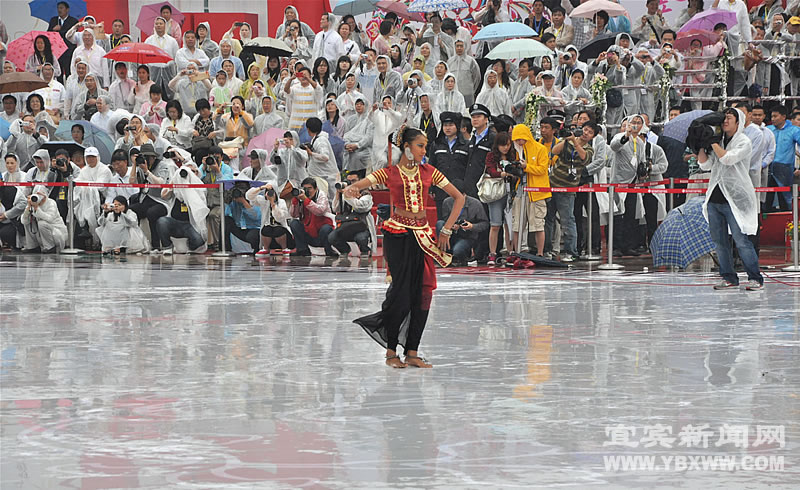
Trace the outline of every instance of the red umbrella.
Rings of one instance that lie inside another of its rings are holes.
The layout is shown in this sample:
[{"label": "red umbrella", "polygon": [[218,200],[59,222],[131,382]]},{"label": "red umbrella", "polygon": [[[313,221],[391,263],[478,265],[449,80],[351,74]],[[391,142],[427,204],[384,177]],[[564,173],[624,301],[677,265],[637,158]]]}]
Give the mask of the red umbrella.
[{"label": "red umbrella", "polygon": [[674,47],[680,51],[689,51],[691,44],[694,40],[699,40],[702,44],[702,46],[707,46],[715,44],[719,41],[719,35],[713,32],[699,29],[694,29],[687,31],[678,33],[674,45]]},{"label": "red umbrella", "polygon": [[107,53],[104,57],[113,60],[123,62],[133,62],[138,64],[157,63],[166,63],[174,59],[159,47],[144,43],[126,43],[118,46]]},{"label": "red umbrella", "polygon": [[[142,39],[144,39],[153,33],[154,25],[154,20],[161,15],[160,12],[163,6],[169,5],[172,10],[171,20],[173,20],[179,24],[182,25],[185,19],[185,15],[173,5],[169,2],[164,1],[152,4],[145,5],[141,8],[139,16],[136,22],[136,26],[142,31]],[[182,40],[178,40],[179,44]]]},{"label": "red umbrella", "polygon": [[24,69],[28,58],[34,53],[34,46],[35,40],[39,35],[47,37],[50,41],[54,62],[57,62],[58,58],[68,49],[66,45],[58,32],[32,31],[8,43],[6,59],[12,62],[19,68]]},{"label": "red umbrella", "polygon": [[385,0],[377,2],[376,6],[380,9],[386,12],[394,12],[398,17],[413,21],[426,22],[423,13],[409,13],[408,7],[404,2],[400,1]]}]

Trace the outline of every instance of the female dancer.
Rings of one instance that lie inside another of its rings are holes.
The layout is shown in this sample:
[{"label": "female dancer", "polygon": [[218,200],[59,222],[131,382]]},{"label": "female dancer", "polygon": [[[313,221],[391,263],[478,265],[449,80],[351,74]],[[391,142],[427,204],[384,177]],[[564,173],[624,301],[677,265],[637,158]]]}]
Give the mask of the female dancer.
[{"label": "female dancer", "polygon": [[[347,187],[344,192],[348,197],[359,198],[361,190],[373,185],[384,184],[389,188],[391,200],[394,204],[393,216],[383,224],[384,235],[383,244],[388,270],[392,283],[388,290],[381,311],[355,320],[373,339],[386,348],[386,364],[394,368],[404,368],[409,365],[422,368],[433,367],[416,354],[427,319],[436,282],[434,260],[446,267],[453,257],[443,251],[448,248],[452,229],[465,201],[464,196],[435,167],[420,164],[426,153],[427,137],[417,128],[401,127],[396,136],[396,145],[403,151],[399,164],[382,169]],[[452,210],[436,242],[433,231],[427,221],[424,200],[432,186],[438,186],[455,199]],[[404,346],[406,359],[402,361],[396,352],[397,344]]]}]

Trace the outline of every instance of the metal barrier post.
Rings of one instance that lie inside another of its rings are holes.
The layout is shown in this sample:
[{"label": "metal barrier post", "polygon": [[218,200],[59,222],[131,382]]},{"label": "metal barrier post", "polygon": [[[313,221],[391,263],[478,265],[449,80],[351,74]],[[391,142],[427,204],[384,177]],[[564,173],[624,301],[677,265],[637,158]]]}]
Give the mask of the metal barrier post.
[{"label": "metal barrier post", "polygon": [[793,201],[792,210],[793,229],[792,246],[792,255],[793,265],[784,268],[781,270],[788,272],[800,272],[800,266],[798,263],[798,246],[800,245],[798,242],[798,184],[792,184],[792,203]]},{"label": "metal barrier post", "polygon": [[[668,197],[668,207],[667,212],[671,211],[674,207],[674,194],[670,193],[669,193],[667,197]],[[669,189],[674,189],[674,178],[670,176],[669,181]]]},{"label": "metal barrier post", "polygon": [[216,252],[211,255],[213,257],[223,258],[227,257],[231,257],[235,254],[226,251],[226,241],[225,216],[224,189],[224,183],[220,182],[219,184],[220,196],[221,222],[220,229],[221,227],[220,244],[220,251]]},{"label": "metal barrier post", "polygon": [[594,185],[590,183],[591,192],[587,192],[588,196],[587,210],[588,218],[587,230],[586,247],[586,253],[581,258],[582,260],[591,261],[596,261],[601,259],[602,257],[593,253],[593,242],[592,238],[593,226],[593,213]]},{"label": "metal barrier post", "polygon": [[[528,228],[527,221],[527,205],[529,201],[529,196],[528,192],[523,191],[525,186],[521,185],[519,186],[523,192],[523,196],[519,196],[522,202],[522,207],[519,224],[519,234],[516,252],[521,253],[521,249],[523,241],[523,233],[527,233]],[[529,242],[529,253],[531,248],[531,244]],[[522,230],[524,225],[524,231]],[[512,230],[513,232],[513,225]]]},{"label": "metal barrier post", "polygon": [[608,186],[609,206],[608,216],[607,237],[607,255],[608,253],[607,263],[598,266],[598,270],[620,270],[625,268],[622,265],[613,263],[613,247],[614,225],[614,194],[615,190],[614,186]]},{"label": "metal barrier post", "polygon": [[74,199],[73,201],[74,184],[71,180],[68,183],[67,195],[68,211],[67,221],[68,235],[68,240],[69,248],[64,249],[59,253],[66,255],[77,255],[84,252],[82,249],[78,249],[74,247]]}]

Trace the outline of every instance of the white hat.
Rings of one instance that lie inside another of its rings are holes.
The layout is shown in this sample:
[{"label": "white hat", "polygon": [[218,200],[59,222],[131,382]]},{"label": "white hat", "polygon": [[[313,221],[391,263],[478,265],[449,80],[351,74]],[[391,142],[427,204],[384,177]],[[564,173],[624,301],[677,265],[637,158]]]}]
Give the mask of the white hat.
[{"label": "white hat", "polygon": [[92,156],[99,157],[100,155],[98,149],[95,147],[89,147],[85,149],[84,154],[85,157]]}]

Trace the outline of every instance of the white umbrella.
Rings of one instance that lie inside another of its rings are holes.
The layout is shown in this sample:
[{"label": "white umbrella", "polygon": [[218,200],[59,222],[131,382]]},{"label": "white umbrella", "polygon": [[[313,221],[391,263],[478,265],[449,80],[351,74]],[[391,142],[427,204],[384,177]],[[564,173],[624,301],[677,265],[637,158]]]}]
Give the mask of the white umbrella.
[{"label": "white umbrella", "polygon": [[602,11],[607,12],[609,17],[614,17],[627,14],[627,10],[618,3],[608,0],[590,0],[575,8],[570,15],[571,18],[593,18],[596,13]]},{"label": "white umbrella", "polygon": [[535,57],[552,55],[552,51],[546,46],[540,42],[532,39],[511,39],[501,43],[489,52],[486,56],[487,59],[521,59]]}]

